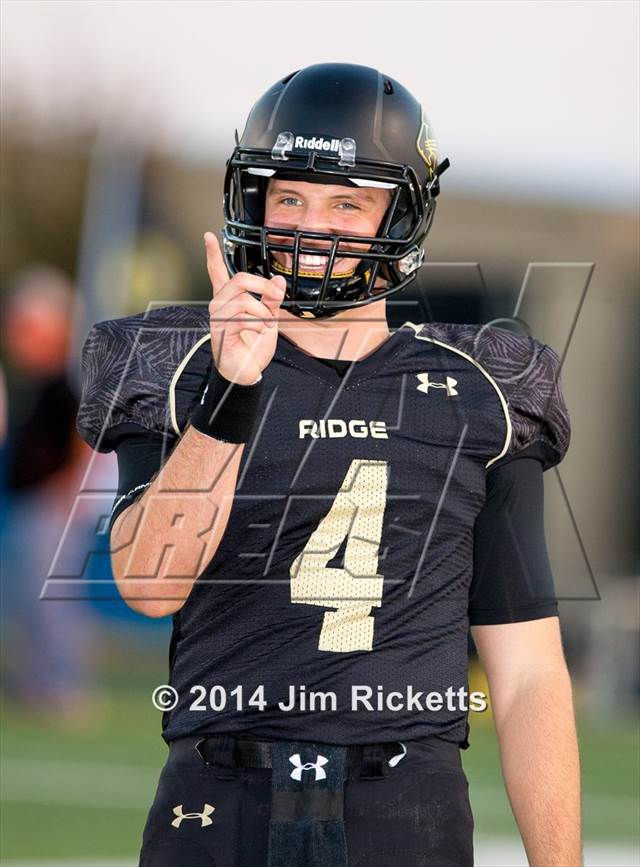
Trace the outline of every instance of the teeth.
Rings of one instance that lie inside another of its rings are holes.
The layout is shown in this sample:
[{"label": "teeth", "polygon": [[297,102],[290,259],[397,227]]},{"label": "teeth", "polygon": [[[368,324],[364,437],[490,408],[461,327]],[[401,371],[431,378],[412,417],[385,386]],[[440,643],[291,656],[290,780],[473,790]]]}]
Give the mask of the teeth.
[{"label": "teeth", "polygon": [[301,264],[311,266],[322,266],[326,265],[327,259],[321,256],[305,255],[300,255],[299,260]]}]

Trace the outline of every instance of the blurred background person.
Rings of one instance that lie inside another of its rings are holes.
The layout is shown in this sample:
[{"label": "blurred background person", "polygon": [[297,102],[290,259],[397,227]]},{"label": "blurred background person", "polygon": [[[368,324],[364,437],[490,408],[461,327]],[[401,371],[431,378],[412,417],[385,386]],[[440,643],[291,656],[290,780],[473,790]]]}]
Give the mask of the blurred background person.
[{"label": "blurred background person", "polygon": [[[36,717],[74,727],[88,724],[97,709],[92,670],[94,616],[86,604],[79,600],[41,598],[48,572],[65,529],[89,455],[74,428],[77,399],[66,375],[75,292],[64,272],[50,266],[36,265],[20,271],[10,280],[3,304],[2,352],[6,362],[6,435],[3,446],[4,514],[2,533],[2,660],[4,689],[25,705]],[[64,544],[86,548],[87,526],[72,524]]]}]

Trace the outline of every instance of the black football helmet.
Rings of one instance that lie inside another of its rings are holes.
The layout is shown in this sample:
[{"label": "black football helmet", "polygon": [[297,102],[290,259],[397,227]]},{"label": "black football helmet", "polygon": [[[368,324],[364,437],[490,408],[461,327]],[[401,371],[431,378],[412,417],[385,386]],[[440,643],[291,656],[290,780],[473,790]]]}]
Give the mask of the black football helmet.
[{"label": "black football helmet", "polygon": [[[448,159],[438,163],[436,144],[421,105],[400,83],[374,69],[350,64],[317,64],[291,74],[274,84],[252,108],[242,136],[227,163],[224,190],[224,255],[231,274],[243,271],[270,278],[281,272],[288,285],[282,306],[300,317],[328,317],[348,308],[365,305],[398,292],[413,281],[425,255],[421,246],[432,224],[441,174],[449,165]],[[265,196],[269,178],[391,189],[389,205],[375,237],[352,236],[264,226]],[[327,256],[327,265],[323,272],[305,271],[298,258],[304,255]],[[345,256],[360,263],[349,273],[333,274],[336,259]],[[273,256],[274,251],[291,253],[292,269],[285,269]],[[348,247],[355,243],[369,246],[356,252]]]}]

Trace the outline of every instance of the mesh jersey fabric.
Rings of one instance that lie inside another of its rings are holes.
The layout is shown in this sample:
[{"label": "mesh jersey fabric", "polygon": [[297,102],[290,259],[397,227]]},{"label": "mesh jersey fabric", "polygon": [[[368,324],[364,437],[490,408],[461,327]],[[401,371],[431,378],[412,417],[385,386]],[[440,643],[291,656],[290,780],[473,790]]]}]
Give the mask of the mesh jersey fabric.
[{"label": "mesh jersey fabric", "polygon": [[[399,330],[378,350],[350,367],[342,379],[326,363],[303,353],[283,338],[265,374],[265,400],[274,395],[259,432],[244,450],[234,505],[220,547],[175,618],[171,652],[171,681],[182,697],[177,707],[162,720],[165,740],[196,731],[243,731],[257,736],[313,739],[329,743],[361,743],[439,735],[459,743],[465,738],[466,711],[458,706],[425,710],[408,695],[457,693],[466,687],[467,637],[470,613],[484,623],[556,613],[550,570],[542,594],[529,583],[525,606],[512,584],[506,606],[487,595],[486,587],[495,588],[494,569],[474,563],[474,534],[498,471],[527,465],[531,480],[561,459],[568,443],[568,419],[554,371],[554,354],[546,346],[533,344],[534,362],[522,367],[502,334],[492,358],[510,380],[505,391],[469,353],[441,340],[448,328],[435,326],[437,337],[420,342],[413,326]],[[93,440],[107,450],[119,423],[136,423],[149,432],[162,433],[160,421],[167,408],[118,396],[116,417]],[[205,340],[173,383],[172,415],[184,423],[211,358]],[[240,684],[245,699],[263,696],[267,704],[193,712],[191,686],[220,686],[228,697]],[[288,712],[277,705],[296,686],[335,697],[335,710],[314,714],[298,705]],[[353,684],[371,688],[372,710],[352,707]],[[407,708],[398,713],[383,701],[389,689],[405,695]],[[532,574],[530,542],[518,541],[519,556]],[[536,485],[524,485],[533,491],[519,506],[535,510]],[[494,525],[493,546],[498,555],[506,543]],[[513,491],[523,493],[512,477]]]}]

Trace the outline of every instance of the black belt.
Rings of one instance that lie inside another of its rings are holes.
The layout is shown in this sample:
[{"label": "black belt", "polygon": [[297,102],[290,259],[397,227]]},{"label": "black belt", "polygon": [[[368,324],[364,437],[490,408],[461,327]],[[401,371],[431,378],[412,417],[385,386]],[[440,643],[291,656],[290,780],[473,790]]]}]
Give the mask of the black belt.
[{"label": "black belt", "polygon": [[[233,737],[232,753],[235,764],[240,767],[259,768],[272,768],[272,742],[263,740],[254,740],[237,737]],[[353,767],[361,765],[365,751],[370,752],[373,748],[379,753],[380,757],[387,760],[403,752],[403,748],[400,742],[385,742],[385,743],[366,745],[351,745],[347,747],[346,756],[346,766]],[[223,744],[225,735],[218,736],[204,736],[194,742],[193,738],[181,739],[188,742],[189,746],[196,750],[206,764],[213,764],[217,759],[220,748]],[[174,741],[171,746],[178,745],[179,741]]]}]

